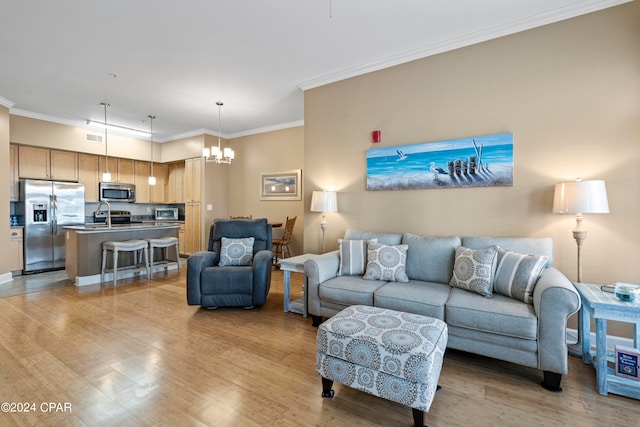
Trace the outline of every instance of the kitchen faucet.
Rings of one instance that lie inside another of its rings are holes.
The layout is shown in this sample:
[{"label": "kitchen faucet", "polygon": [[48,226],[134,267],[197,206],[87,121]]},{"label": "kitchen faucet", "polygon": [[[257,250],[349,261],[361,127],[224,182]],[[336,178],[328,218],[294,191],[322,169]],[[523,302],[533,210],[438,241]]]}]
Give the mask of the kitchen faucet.
[{"label": "kitchen faucet", "polygon": [[103,204],[107,206],[107,208],[106,223],[108,228],[111,228],[111,208],[109,203],[105,201],[101,201],[98,206],[96,210],[96,212],[99,212]]}]

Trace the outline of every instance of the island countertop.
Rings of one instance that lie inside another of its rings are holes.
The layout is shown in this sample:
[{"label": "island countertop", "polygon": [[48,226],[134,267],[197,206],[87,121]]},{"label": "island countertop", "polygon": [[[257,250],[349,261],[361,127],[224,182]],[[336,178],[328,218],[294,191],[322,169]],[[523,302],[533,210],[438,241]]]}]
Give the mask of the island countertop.
[{"label": "island countertop", "polygon": [[114,224],[109,227],[104,223],[90,223],[82,225],[64,226],[63,229],[74,230],[79,233],[104,233],[128,231],[135,231],[165,229],[179,228],[180,224],[179,223],[161,222],[142,222],[144,223],[120,224]]},{"label": "island countertop", "polygon": [[[179,223],[155,222],[143,222],[145,223],[123,224],[112,225],[109,229],[104,223],[95,223],[63,227],[65,231],[65,268],[68,278],[77,285],[86,285],[100,283],[101,275],[102,251],[102,244],[106,241],[123,241],[135,239],[141,240],[164,237],[178,237]],[[123,265],[131,264],[132,254],[122,253],[119,259]],[[111,268],[111,256],[107,261],[107,267]],[[111,280],[105,276],[105,281]]]}]

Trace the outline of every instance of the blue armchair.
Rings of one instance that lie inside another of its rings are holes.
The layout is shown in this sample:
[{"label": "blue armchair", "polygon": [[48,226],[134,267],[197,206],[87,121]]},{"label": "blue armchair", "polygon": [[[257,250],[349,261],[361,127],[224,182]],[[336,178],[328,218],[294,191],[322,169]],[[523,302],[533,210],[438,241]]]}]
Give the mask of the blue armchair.
[{"label": "blue armchair", "polygon": [[[240,219],[216,219],[210,228],[208,250],[194,253],[187,259],[187,282],[186,287],[188,305],[201,305],[211,309],[221,306],[235,306],[250,308],[264,304],[270,288],[272,251],[272,228],[265,218],[252,220]],[[222,242],[223,237],[229,239],[240,239],[253,238],[253,259],[248,261],[248,265],[228,265],[220,266],[221,250],[227,251]]]}]

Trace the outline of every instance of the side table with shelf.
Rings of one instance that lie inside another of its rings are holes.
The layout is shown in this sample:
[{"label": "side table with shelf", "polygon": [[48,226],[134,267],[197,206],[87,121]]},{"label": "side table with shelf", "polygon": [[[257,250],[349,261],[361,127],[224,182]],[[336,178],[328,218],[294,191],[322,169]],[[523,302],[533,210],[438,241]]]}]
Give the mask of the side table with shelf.
[{"label": "side table with shelf", "polygon": [[303,282],[303,297],[290,302],[290,272],[296,272],[304,274],[304,265],[305,261],[317,255],[314,254],[304,254],[298,256],[282,259],[280,261],[280,270],[283,271],[284,312],[289,312],[289,311],[301,314],[305,317],[308,317],[307,292],[307,280],[305,275]]},{"label": "side table with shelf", "polygon": [[[640,348],[640,301],[626,302],[618,301],[613,293],[603,292],[598,285],[582,283],[574,283],[575,286],[581,297],[582,303],[582,329],[581,334],[583,338],[582,347],[582,356],[584,364],[593,364],[596,372],[598,394],[605,395],[612,393],[633,398],[640,399],[640,382],[615,375],[614,370],[607,365],[607,320],[613,320],[623,322],[633,323],[633,347]],[[596,335],[595,352],[591,350],[590,335],[590,316],[596,320]]]}]

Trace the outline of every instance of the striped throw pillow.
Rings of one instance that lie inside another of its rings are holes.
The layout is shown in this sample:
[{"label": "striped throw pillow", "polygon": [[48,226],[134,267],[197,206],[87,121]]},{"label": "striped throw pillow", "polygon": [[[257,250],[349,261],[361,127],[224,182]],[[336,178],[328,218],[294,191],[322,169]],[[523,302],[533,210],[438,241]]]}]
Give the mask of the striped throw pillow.
[{"label": "striped throw pillow", "polygon": [[340,260],[339,265],[338,276],[360,275],[364,274],[367,262],[367,242],[377,242],[377,239],[365,240],[354,240],[338,239],[339,245],[339,256]]},{"label": "striped throw pillow", "polygon": [[498,264],[494,281],[494,292],[522,301],[529,304],[533,302],[533,291],[539,277],[549,261],[549,256],[538,256],[521,254],[516,252],[506,250],[502,248],[498,248]]}]

